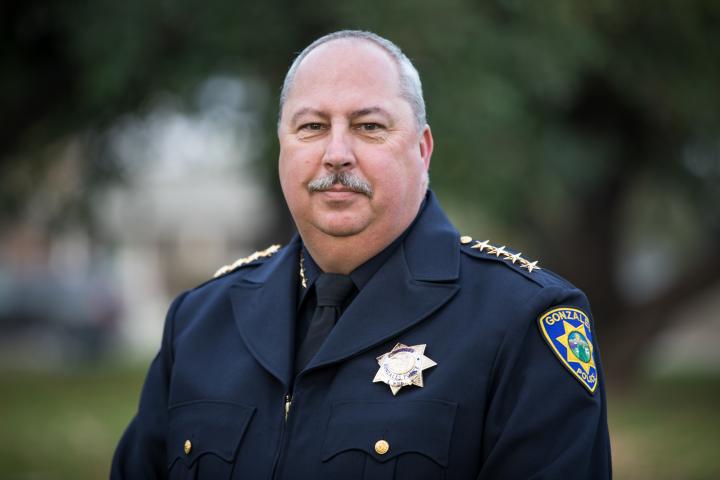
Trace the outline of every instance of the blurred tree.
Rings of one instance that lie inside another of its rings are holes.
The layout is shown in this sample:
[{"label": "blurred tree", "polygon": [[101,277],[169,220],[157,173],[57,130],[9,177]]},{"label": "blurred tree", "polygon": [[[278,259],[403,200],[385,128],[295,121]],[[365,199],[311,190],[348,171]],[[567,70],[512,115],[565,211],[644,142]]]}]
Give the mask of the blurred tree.
[{"label": "blurred tree", "polygon": [[[720,281],[720,254],[714,252],[720,238],[720,91],[716,88],[720,77],[720,5],[707,1],[663,1],[650,10],[641,2],[548,3],[507,1],[487,3],[461,16],[443,50],[428,51],[428,58],[443,60],[425,79],[439,91],[429,94],[441,159],[453,159],[452,169],[439,168],[433,178],[440,186],[451,185],[453,194],[476,199],[498,223],[545,255],[545,263],[586,290],[592,300],[606,354],[606,365],[617,379],[632,371],[653,336],[664,327],[675,310]],[[645,278],[623,276],[647,251],[658,251]],[[667,277],[650,291],[632,283],[636,280],[653,284],[651,275]]]},{"label": "blurred tree", "polygon": [[[261,2],[140,1],[6,1],[0,8],[0,92],[0,215],[22,215],[56,156],[49,147],[81,132],[85,151],[81,193],[73,197],[82,219],[91,219],[92,191],[123,174],[103,144],[104,132],[121,115],[141,108],[150,96],[164,90],[184,94],[212,71],[254,77],[276,92],[293,54],[322,33],[341,28],[371,29],[403,45],[422,73],[437,145],[432,178],[435,190],[465,219],[464,226],[475,231],[489,225],[503,234],[493,236],[498,243],[507,239],[546,255],[542,263],[561,273],[587,291],[592,300],[608,367],[617,378],[631,371],[652,337],[666,325],[672,311],[720,280],[720,257],[715,248],[720,238],[720,4],[711,0],[662,0],[651,7],[636,0],[525,2],[518,0],[473,1],[469,0],[401,0],[383,3],[318,1],[310,5],[284,0]],[[280,195],[274,175],[275,142],[269,141],[261,155],[268,184]],[[271,103],[260,109],[269,139],[273,137],[276,109]],[[626,274],[645,262],[655,287],[642,289],[642,279]],[[287,237],[289,221],[280,223],[276,234]]]}]

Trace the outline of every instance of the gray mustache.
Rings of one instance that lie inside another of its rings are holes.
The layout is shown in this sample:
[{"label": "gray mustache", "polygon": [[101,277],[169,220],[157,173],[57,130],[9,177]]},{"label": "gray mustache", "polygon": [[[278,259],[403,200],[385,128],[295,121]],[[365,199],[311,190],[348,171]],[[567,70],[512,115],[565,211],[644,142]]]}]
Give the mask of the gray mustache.
[{"label": "gray mustache", "polygon": [[373,196],[373,189],[369,183],[347,171],[343,171],[332,174],[312,180],[308,185],[308,190],[311,192],[322,192],[331,189],[334,184],[341,184],[349,190],[358,193],[364,194],[370,198]]}]

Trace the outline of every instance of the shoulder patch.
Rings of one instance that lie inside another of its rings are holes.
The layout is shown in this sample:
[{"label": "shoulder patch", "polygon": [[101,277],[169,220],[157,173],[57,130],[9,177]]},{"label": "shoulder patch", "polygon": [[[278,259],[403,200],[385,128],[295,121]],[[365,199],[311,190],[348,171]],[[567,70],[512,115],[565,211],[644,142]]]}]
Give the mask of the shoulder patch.
[{"label": "shoulder patch", "polygon": [[474,249],[480,253],[484,253],[488,256],[504,260],[523,269],[527,270],[528,274],[536,270],[541,270],[541,266],[538,266],[538,261],[531,262],[524,258],[523,258],[521,253],[513,253],[507,250],[505,246],[498,247],[489,243],[489,240],[481,241],[474,240],[469,236],[460,236],[460,244],[467,245],[473,244],[469,248]]},{"label": "shoulder patch", "polygon": [[594,394],[597,387],[597,370],[594,358],[594,350],[591,326],[588,315],[576,308],[560,306],[549,310],[538,316],[538,324],[544,338],[557,358],[590,393]]},{"label": "shoulder patch", "polygon": [[213,277],[214,278],[230,273],[242,266],[250,263],[258,259],[271,256],[279,250],[281,246],[277,244],[275,244],[262,251],[257,251],[250,255],[237,260],[233,263],[222,267],[216,271]]}]

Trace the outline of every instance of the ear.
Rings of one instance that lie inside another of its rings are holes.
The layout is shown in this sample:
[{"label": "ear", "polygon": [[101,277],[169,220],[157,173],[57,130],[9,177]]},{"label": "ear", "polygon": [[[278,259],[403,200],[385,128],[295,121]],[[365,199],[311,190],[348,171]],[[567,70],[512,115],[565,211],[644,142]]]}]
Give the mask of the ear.
[{"label": "ear", "polygon": [[423,162],[426,171],[428,171],[434,143],[430,127],[426,124],[423,129],[420,135],[420,139],[419,146],[421,158]]}]

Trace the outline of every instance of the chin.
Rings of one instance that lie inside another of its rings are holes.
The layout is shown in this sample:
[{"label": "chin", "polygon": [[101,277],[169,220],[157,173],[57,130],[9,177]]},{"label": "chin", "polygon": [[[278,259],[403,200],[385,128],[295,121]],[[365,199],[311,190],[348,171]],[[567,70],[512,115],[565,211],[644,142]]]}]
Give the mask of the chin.
[{"label": "chin", "polygon": [[330,219],[316,223],[316,228],[326,235],[337,237],[349,237],[360,233],[366,229],[367,223],[356,218],[352,219],[343,218],[345,219]]},{"label": "chin", "polygon": [[358,234],[362,232],[365,228],[360,228],[356,226],[352,225],[353,226],[334,226],[326,228],[319,228],[324,234],[335,237],[350,237]]}]

